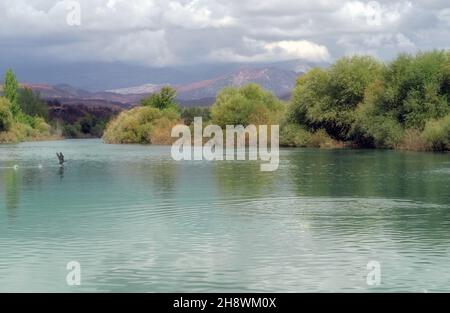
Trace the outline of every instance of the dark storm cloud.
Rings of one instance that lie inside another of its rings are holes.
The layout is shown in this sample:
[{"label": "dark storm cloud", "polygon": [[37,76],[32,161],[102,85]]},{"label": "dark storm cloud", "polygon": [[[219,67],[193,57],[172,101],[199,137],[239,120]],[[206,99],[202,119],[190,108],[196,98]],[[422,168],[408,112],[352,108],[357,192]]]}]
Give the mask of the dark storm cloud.
[{"label": "dark storm cloud", "polygon": [[[384,58],[389,58],[398,53],[437,48],[449,48],[450,11],[448,1],[435,0],[427,1],[344,1],[314,0],[310,1],[274,0],[192,0],[165,1],[161,0],[91,0],[69,1],[34,0],[3,0],[0,4],[0,54],[3,63],[17,63],[19,57],[27,60],[44,59],[54,59],[62,61],[117,61],[154,66],[215,62],[256,62],[276,61],[299,58],[311,61],[327,61],[345,54],[368,53]],[[81,8],[81,26],[70,26],[67,22],[68,8],[75,3],[79,3]]]}]

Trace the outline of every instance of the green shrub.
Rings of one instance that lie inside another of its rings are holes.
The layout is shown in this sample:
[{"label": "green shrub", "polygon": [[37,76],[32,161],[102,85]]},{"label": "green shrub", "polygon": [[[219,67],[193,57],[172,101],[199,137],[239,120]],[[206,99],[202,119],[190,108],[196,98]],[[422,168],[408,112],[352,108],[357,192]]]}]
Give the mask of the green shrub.
[{"label": "green shrub", "polygon": [[307,147],[310,145],[312,137],[311,133],[300,126],[299,124],[292,124],[283,125],[280,130],[280,145],[287,147]]},{"label": "green shrub", "polygon": [[271,93],[266,91],[256,84],[249,84],[240,88],[229,87],[222,90],[218,95],[216,101],[211,109],[212,123],[220,126],[224,128],[228,125],[240,125],[247,126],[251,124],[258,125],[271,125],[278,124],[281,119],[285,109],[283,104]]},{"label": "green shrub", "polygon": [[190,125],[194,122],[194,118],[197,117],[202,117],[203,121],[204,122],[208,122],[211,118],[211,109],[207,107],[194,107],[190,108],[183,108],[182,110],[181,117],[186,125]]},{"label": "green shrub", "polygon": [[147,106],[162,110],[169,109],[179,110],[178,104],[176,100],[176,90],[169,86],[165,86],[157,93],[153,94],[147,98],[141,100],[141,106]]},{"label": "green shrub", "polygon": [[351,132],[355,118],[355,109],[364,99],[367,86],[380,77],[382,70],[382,64],[372,57],[358,56],[350,57],[346,57],[339,60],[327,70],[319,69],[314,69],[298,79],[297,85],[294,90],[289,115],[291,120],[305,126],[314,131],[321,129],[325,129],[330,136],[338,140],[346,141],[351,139]]},{"label": "green shrub", "polygon": [[180,117],[178,112],[174,109],[160,110],[156,108],[148,106],[139,107],[123,112],[116,118],[109,123],[104,133],[103,139],[108,143],[121,143],[128,144],[132,143],[147,144],[166,144],[171,142],[171,131],[173,126],[180,122]]},{"label": "green shrub", "polygon": [[417,129],[407,129],[404,133],[404,135],[401,142],[398,146],[399,149],[413,151],[423,151],[430,150],[430,145],[428,141],[426,139],[421,131]]},{"label": "green shrub", "polygon": [[4,83],[3,93],[4,91],[4,97],[9,100],[10,108],[11,112],[15,118],[20,112],[20,107],[18,101],[18,95],[19,85],[16,78],[14,72],[10,69],[9,68],[5,74]]},{"label": "green shrub", "polygon": [[10,104],[8,100],[6,98],[0,97],[0,132],[4,132],[9,131],[11,127],[13,122],[13,118],[12,114],[10,110]]},{"label": "green shrub", "polygon": [[401,142],[403,135],[403,129],[401,125],[393,116],[388,113],[380,113],[377,109],[376,105],[368,100],[357,107],[355,121],[350,132],[352,141],[359,146],[367,147],[386,148],[394,148]]},{"label": "green shrub", "polygon": [[335,148],[342,147],[344,146],[340,143],[331,138],[327,132],[323,129],[320,129],[312,134],[310,142],[308,146],[310,147],[319,148]]},{"label": "green shrub", "polygon": [[427,121],[431,119],[438,119],[448,114],[450,108],[448,104],[450,97],[450,72],[448,68],[450,57],[448,52],[442,51],[430,51],[432,52],[419,53],[414,56],[405,54],[401,55],[387,66],[384,75],[384,81],[385,89],[382,107],[383,111],[391,111],[395,112],[397,119],[407,128],[423,129]]},{"label": "green shrub", "polygon": [[35,117],[35,116],[45,118],[43,119],[48,119],[48,107],[47,103],[42,100],[39,93],[34,91],[29,88],[24,88],[19,90],[18,97],[18,101],[21,111],[24,114]]},{"label": "green shrub", "polygon": [[436,151],[442,151],[450,149],[450,114],[443,118],[438,120],[428,121],[424,130],[423,135],[426,140],[431,146],[432,149]]}]

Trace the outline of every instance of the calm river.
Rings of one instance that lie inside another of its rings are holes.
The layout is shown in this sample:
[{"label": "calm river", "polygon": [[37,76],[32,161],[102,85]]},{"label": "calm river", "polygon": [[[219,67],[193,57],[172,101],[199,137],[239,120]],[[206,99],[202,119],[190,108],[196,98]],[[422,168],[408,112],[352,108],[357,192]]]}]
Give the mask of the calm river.
[{"label": "calm river", "polygon": [[[107,145],[98,140],[69,140],[65,141],[0,145],[0,291],[85,292],[96,291],[139,292],[327,292],[450,291],[450,154],[396,152],[392,151],[289,149],[282,150],[279,171],[261,172],[258,162],[172,162],[169,147],[129,145]],[[67,286],[67,263],[77,261],[81,266],[81,286]],[[380,286],[367,285],[367,264],[372,261],[380,263]],[[68,162],[64,170],[57,166],[56,152],[64,152]]]}]

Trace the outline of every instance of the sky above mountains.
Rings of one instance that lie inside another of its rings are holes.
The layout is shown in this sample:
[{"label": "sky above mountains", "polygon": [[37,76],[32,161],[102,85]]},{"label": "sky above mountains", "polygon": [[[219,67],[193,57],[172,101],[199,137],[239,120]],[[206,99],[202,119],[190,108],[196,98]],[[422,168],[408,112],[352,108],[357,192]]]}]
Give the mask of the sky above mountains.
[{"label": "sky above mountains", "polygon": [[200,63],[273,62],[294,59],[316,62],[327,62],[344,55],[360,53],[370,54],[388,60],[400,52],[413,52],[421,50],[450,48],[450,5],[448,0],[379,1],[311,0],[192,0],[169,1],[165,0],[88,0],[71,1],[38,0],[1,0],[0,5],[0,67],[37,63],[113,62],[154,67],[190,65]]}]

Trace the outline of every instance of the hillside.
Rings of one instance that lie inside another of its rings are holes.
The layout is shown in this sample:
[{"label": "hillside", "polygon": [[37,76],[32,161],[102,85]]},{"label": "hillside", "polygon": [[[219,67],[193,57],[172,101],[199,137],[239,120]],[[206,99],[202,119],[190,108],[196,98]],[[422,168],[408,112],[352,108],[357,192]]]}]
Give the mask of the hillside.
[{"label": "hillside", "polygon": [[[280,97],[288,95],[295,85],[295,81],[299,74],[293,71],[284,70],[275,68],[243,68],[233,73],[217,77],[217,78],[173,86],[177,91],[178,96],[180,100],[196,100],[208,98],[214,98],[220,90],[228,86],[239,87],[249,83],[256,83]],[[148,85],[135,86],[107,91],[116,94],[124,95],[147,94],[152,93],[159,90],[163,85],[146,84]]]},{"label": "hillside", "polygon": [[[299,69],[306,69],[308,66],[299,67],[294,64],[283,64],[278,67],[246,67],[236,70],[229,74],[224,74],[211,79],[197,81],[181,84],[171,84],[177,91],[178,100],[181,106],[191,107],[194,106],[208,106],[212,105],[217,94],[220,90],[226,87],[240,87],[249,83],[256,83],[283,99],[288,99],[295,84],[297,77],[304,73],[287,70],[282,68],[292,66]],[[93,92],[71,86],[67,84],[59,84],[55,85],[31,83],[23,83],[22,87],[30,88],[40,93],[41,97],[47,101],[58,100],[61,104],[66,105],[73,106],[81,104],[86,105],[99,105],[103,107],[120,108],[127,108],[138,104],[141,99],[157,91],[167,84],[155,84],[149,83],[141,85],[103,91]]]}]

